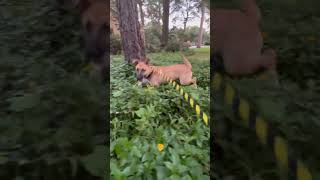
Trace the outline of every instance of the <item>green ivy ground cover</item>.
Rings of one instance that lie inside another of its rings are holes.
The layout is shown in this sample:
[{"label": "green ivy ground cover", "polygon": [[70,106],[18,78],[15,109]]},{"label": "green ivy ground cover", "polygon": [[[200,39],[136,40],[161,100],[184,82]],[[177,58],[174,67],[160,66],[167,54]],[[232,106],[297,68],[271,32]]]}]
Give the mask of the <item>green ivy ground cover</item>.
[{"label": "green ivy ground cover", "polygon": [[[121,56],[113,56],[111,70],[111,131],[110,135],[111,145],[110,150],[111,164],[111,177],[118,180],[129,179],[209,179],[210,159],[209,134],[209,128],[205,126],[203,122],[196,117],[195,113],[182,99],[178,93],[169,85],[163,85],[157,88],[143,88],[138,86],[135,78],[133,66],[125,65]],[[209,112],[209,49],[202,52],[195,51],[189,59],[193,66],[194,76],[198,77],[198,88],[188,87],[184,89],[191,94],[205,112]],[[155,53],[147,55],[153,64],[164,65],[182,63],[182,59],[179,53]],[[158,143],[164,145],[163,151],[159,151],[157,147]],[[194,58],[204,53],[208,55],[200,59]]]}]

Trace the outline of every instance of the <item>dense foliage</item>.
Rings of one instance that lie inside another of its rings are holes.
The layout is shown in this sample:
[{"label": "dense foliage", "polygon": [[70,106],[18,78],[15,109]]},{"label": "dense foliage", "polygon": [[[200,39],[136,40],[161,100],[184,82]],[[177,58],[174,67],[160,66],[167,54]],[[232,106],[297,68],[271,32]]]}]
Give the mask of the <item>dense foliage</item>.
[{"label": "dense foliage", "polygon": [[111,34],[110,37],[110,53],[116,55],[116,54],[120,54],[122,50],[121,42],[121,38],[120,36],[115,34]]},{"label": "dense foliage", "polygon": [[[199,27],[195,26],[188,26],[185,31],[181,28],[174,27],[170,29],[169,34],[168,44],[167,45],[164,49],[165,51],[170,52],[174,52],[178,51],[182,48],[184,48],[183,44],[187,42],[187,41],[195,43],[199,40],[198,39]],[[156,24],[149,23],[146,27],[145,33],[146,37],[146,46],[147,52],[158,52],[162,50],[164,50],[160,46],[161,44],[161,40],[160,42],[161,36],[161,28]],[[203,40],[204,44],[209,45],[210,43],[210,33],[206,31],[204,33]]]},{"label": "dense foliage", "polygon": [[[320,127],[319,122],[320,113],[319,110],[320,104],[318,67],[319,69],[319,26],[320,14],[316,9],[318,1],[310,0],[306,1],[302,0],[296,1],[258,1],[259,6],[262,10],[262,28],[264,32],[265,42],[265,46],[274,48],[278,55],[278,69],[280,76],[280,86],[274,86],[272,82],[254,80],[254,78],[244,78],[232,80],[232,84],[240,90],[241,95],[249,100],[253,107],[275,127],[275,131],[284,136],[289,142],[290,148],[290,152],[304,160],[314,173],[314,179],[319,179],[319,166],[320,147],[318,141]],[[216,94],[215,115],[218,137],[217,141],[219,145],[216,150],[220,156],[212,163],[216,166],[215,175],[221,179],[277,179],[281,176],[278,170],[271,150],[260,145],[254,133],[240,125],[232,116],[230,110],[222,105],[220,94]],[[225,2],[220,4],[217,0],[215,6],[232,8],[237,7],[236,3]],[[225,125],[227,121],[228,126]]]},{"label": "dense foliage", "polygon": [[[111,146],[110,150],[111,162],[111,171],[112,179],[202,179],[209,179],[209,161],[210,157],[209,152],[209,128],[205,126],[203,122],[196,117],[195,113],[173,88],[169,85],[163,85],[157,88],[148,87],[144,88],[138,86],[134,74],[133,67],[123,64],[123,60],[121,56],[112,56],[111,87]],[[185,87],[185,91],[189,92],[199,103],[206,113],[209,109],[209,71],[208,64],[209,57],[208,48],[203,52],[197,52],[192,56],[188,57],[193,66],[194,76],[198,77],[198,88],[190,87]],[[181,56],[177,53],[154,53],[147,55],[151,58],[151,63],[158,65],[166,65],[178,63],[182,61]],[[164,147],[162,151],[156,146],[163,143]],[[198,59],[202,54],[206,54],[205,58]]]},{"label": "dense foliage", "polygon": [[108,149],[105,147],[107,126],[105,109],[106,105],[106,92],[105,87],[94,81],[90,80],[86,74],[81,70],[84,66],[84,62],[79,17],[75,10],[69,5],[64,6],[56,1],[11,1],[3,0],[0,6],[0,54],[1,58],[0,65],[0,165],[0,179],[95,179],[99,177],[106,177],[107,153]]}]

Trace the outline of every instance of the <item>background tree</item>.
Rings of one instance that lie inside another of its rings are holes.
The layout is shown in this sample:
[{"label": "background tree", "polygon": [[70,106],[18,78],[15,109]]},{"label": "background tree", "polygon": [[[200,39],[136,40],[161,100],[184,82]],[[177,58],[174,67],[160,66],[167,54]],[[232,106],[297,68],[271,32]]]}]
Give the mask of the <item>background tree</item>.
[{"label": "background tree", "polygon": [[111,35],[115,35],[120,36],[119,27],[118,14],[116,4],[116,0],[111,0],[110,3],[110,31]]},{"label": "background tree", "polygon": [[138,20],[138,18],[137,5],[135,0],[129,0],[125,1],[121,0],[117,0],[117,6],[119,15],[119,19],[120,29],[123,51],[125,56],[125,60],[127,63],[131,63],[131,60],[135,58],[140,59],[144,57],[145,57],[145,52],[143,40],[141,36],[140,30],[140,26]]},{"label": "background tree", "polygon": [[144,16],[145,14],[143,8],[144,4],[144,0],[137,0],[138,8],[139,8],[140,22],[140,31],[142,39],[143,39],[143,43],[145,44],[145,23]]},{"label": "background tree", "polygon": [[162,37],[161,46],[164,47],[167,45],[169,32],[169,18],[170,4],[170,0],[163,0],[163,20],[162,33]]},{"label": "background tree", "polygon": [[162,1],[160,0],[148,0],[146,4],[146,6],[147,14],[146,14],[151,21],[154,25],[158,25],[159,30],[161,28],[162,20]]},{"label": "background tree", "polygon": [[197,0],[175,0],[173,4],[173,11],[176,11],[178,15],[176,15],[173,19],[174,22],[178,20],[184,21],[183,22],[184,27],[183,29],[185,30],[189,21],[199,16],[198,13],[197,9],[199,1]]},{"label": "background tree", "polygon": [[203,37],[204,29],[203,27],[205,19],[205,13],[206,9],[208,6],[209,3],[211,3],[203,0],[202,1],[201,0],[199,4],[200,8],[201,16],[200,24],[200,28],[198,36],[197,48],[200,48],[203,41]]}]

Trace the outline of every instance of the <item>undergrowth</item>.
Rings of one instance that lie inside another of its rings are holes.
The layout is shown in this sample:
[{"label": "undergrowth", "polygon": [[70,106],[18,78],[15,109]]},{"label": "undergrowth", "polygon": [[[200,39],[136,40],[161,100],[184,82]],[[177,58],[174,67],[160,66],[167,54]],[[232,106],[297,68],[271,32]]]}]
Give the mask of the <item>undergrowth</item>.
[{"label": "undergrowth", "polygon": [[[210,157],[209,150],[209,129],[203,122],[180,96],[170,85],[162,85],[156,88],[151,87],[145,88],[138,86],[134,74],[134,70],[133,66],[124,64],[124,59],[120,56],[113,56],[111,70],[111,131],[110,135],[111,143],[110,151],[111,161],[111,178],[119,180],[124,179],[210,179],[209,174],[209,161]],[[209,113],[209,70],[208,66],[209,62],[209,53],[206,60],[200,61],[190,59],[193,66],[194,76],[198,77],[198,88],[190,87],[184,87],[185,90],[191,94],[205,112]],[[178,53],[156,53],[148,55],[152,64],[162,65],[182,63],[182,59]],[[159,151],[157,147],[158,143],[164,145],[163,151]]]}]

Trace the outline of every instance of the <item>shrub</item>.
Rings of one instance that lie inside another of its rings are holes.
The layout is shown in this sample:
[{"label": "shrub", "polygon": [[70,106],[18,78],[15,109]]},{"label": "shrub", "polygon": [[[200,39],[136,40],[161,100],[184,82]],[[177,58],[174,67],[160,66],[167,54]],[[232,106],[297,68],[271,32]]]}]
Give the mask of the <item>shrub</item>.
[{"label": "shrub", "polygon": [[169,41],[166,47],[165,46],[165,51],[170,52],[174,52],[179,51],[181,47],[180,42],[176,41]]},{"label": "shrub", "polygon": [[158,29],[158,25],[150,23],[150,24],[147,25],[145,29],[145,40],[146,44],[145,45],[147,53],[157,52],[160,51],[161,41],[161,32],[159,28]]},{"label": "shrub", "polygon": [[120,36],[115,34],[111,34],[110,39],[110,53],[113,54],[120,54],[122,49],[121,42],[121,38]]},{"label": "shrub", "polygon": [[169,40],[165,48],[165,51],[170,52],[174,52],[178,51],[182,48],[181,44],[182,44],[179,40],[176,34],[170,33],[169,36]]},{"label": "shrub", "polygon": [[196,52],[192,49],[188,48],[182,48],[182,51],[185,55],[190,56],[194,55],[195,53]]}]

